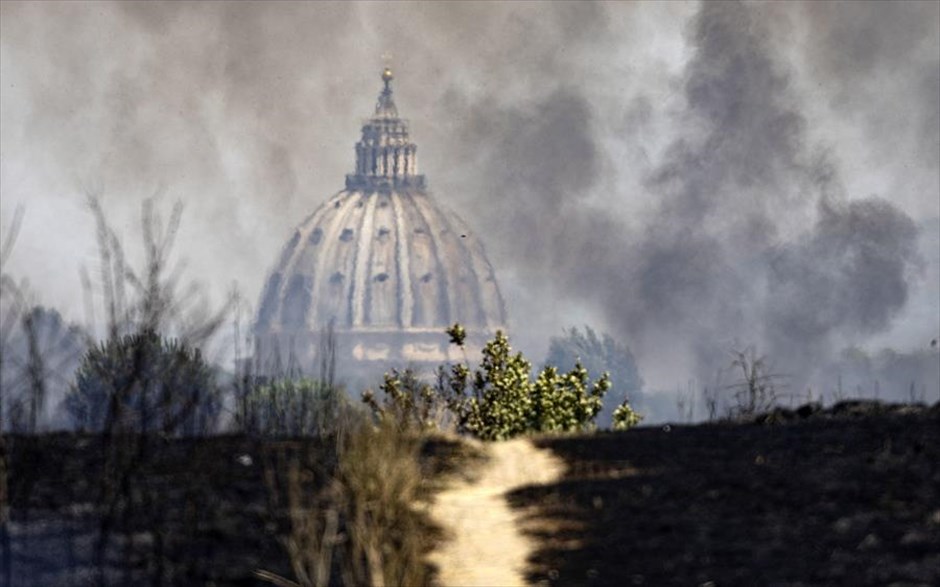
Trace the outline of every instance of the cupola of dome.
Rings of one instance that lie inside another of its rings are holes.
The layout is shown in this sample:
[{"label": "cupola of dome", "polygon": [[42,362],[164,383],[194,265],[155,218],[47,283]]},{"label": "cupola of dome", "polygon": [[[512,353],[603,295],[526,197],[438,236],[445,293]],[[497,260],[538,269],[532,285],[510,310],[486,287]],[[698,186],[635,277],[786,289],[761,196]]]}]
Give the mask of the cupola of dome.
[{"label": "cupola of dome", "polygon": [[381,75],[385,86],[378,97],[374,116],[366,121],[362,128],[361,140],[356,144],[356,160],[355,173],[347,175],[346,182],[347,189],[358,189],[373,190],[406,187],[415,187],[424,188],[425,184],[424,176],[417,174],[417,146],[410,140],[407,121],[400,118],[393,97],[391,83],[394,78],[391,70],[386,67]]}]

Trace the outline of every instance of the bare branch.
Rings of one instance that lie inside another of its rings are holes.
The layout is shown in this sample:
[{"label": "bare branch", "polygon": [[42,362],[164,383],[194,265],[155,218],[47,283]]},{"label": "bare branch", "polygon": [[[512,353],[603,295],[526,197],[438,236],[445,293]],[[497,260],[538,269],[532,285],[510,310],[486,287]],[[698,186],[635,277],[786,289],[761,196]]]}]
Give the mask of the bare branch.
[{"label": "bare branch", "polygon": [[0,247],[0,273],[2,273],[2,269],[11,254],[20,230],[25,213],[24,205],[20,204],[16,206],[13,219],[8,227],[6,237]]}]

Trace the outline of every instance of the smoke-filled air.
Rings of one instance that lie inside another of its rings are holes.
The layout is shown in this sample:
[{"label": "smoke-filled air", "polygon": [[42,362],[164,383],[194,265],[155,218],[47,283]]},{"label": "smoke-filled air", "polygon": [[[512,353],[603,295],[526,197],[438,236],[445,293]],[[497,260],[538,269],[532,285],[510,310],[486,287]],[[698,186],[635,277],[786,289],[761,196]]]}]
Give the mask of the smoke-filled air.
[{"label": "smoke-filled air", "polygon": [[[102,340],[107,334],[100,292],[100,231],[89,202],[94,197],[130,258],[145,258],[139,239],[141,203],[149,197],[167,218],[177,200],[183,207],[171,261],[184,282],[195,279],[213,307],[223,307],[236,287],[247,332],[269,273],[296,225],[339,190],[356,163],[354,148],[364,118],[373,112],[383,66],[395,70],[395,101],[419,149],[421,168],[436,201],[459,214],[485,248],[502,291],[512,342],[537,363],[574,327],[608,336],[635,361],[633,391],[644,396],[650,421],[667,417],[676,390],[733,384],[734,350],[764,357],[783,394],[818,398],[828,393],[936,401],[940,392],[940,52],[940,4],[934,2],[324,3],[96,3],[50,2],[0,3],[0,221],[5,245],[3,271],[34,304],[52,309]],[[214,355],[231,360],[221,341]]]}]

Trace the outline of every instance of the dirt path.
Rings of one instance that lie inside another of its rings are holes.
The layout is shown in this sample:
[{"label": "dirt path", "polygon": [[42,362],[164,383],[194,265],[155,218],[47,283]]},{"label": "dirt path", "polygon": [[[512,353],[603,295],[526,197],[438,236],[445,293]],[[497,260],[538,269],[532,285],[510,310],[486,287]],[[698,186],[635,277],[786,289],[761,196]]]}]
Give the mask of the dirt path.
[{"label": "dirt path", "polygon": [[446,587],[471,586],[525,586],[524,574],[527,560],[533,548],[532,541],[522,534],[517,514],[512,512],[505,498],[507,492],[523,486],[549,483],[559,478],[565,467],[549,450],[536,448],[527,438],[485,445],[490,458],[471,481],[460,480],[438,494],[431,508],[431,516],[449,533],[449,539],[431,555],[431,561],[440,569],[439,584]]}]

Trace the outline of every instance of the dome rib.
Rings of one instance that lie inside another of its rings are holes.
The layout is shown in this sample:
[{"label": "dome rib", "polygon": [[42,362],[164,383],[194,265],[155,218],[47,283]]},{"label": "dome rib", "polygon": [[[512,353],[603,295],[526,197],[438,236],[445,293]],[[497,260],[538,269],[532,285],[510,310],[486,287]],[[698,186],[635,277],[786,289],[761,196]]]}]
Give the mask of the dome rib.
[{"label": "dome rib", "polygon": [[411,198],[410,200],[423,225],[426,236],[437,267],[437,274],[436,287],[438,291],[438,306],[434,308],[434,313],[442,319],[445,324],[449,324],[453,321],[452,310],[455,305],[454,289],[450,285],[452,280],[448,270],[448,264],[444,260],[439,250],[439,242],[435,235],[435,230],[429,219],[429,215],[420,203],[418,198]]},{"label": "dome rib", "polygon": [[458,232],[455,228],[455,223],[451,221],[452,215],[441,213],[442,221],[447,227],[454,240],[456,247],[465,261],[457,266],[462,268],[470,275],[466,276],[458,275],[458,291],[469,298],[466,303],[459,303],[458,308],[466,308],[475,307],[477,311],[472,322],[466,315],[459,317],[458,321],[486,326],[486,320],[482,305],[482,293],[472,254],[465,241],[465,232]]},{"label": "dome rib", "polygon": [[[308,248],[306,244],[309,234],[328,211],[327,207],[323,206],[307,217],[301,225],[295,232],[295,236],[286,247],[279,266],[284,267],[281,272],[282,276],[288,275],[292,273],[297,264],[298,259],[303,255]],[[282,306],[286,293],[287,285],[289,280],[282,277],[279,281],[273,294],[275,298],[280,301]],[[304,236],[304,228],[309,228],[309,232]],[[279,323],[284,322],[279,319]],[[294,243],[292,247],[290,243]]]},{"label": "dome rib", "polygon": [[[495,284],[495,273],[486,255],[482,242],[471,235],[473,234],[463,219],[455,214],[450,214],[452,221],[457,223],[460,234],[468,235],[464,245],[472,264],[474,276],[473,282],[476,287],[481,321],[482,325],[500,327],[505,323],[505,309],[501,294]],[[487,284],[492,284],[493,292],[486,292]],[[493,307],[488,307],[487,300],[491,300]],[[495,315],[499,317],[495,322],[490,319]],[[487,279],[481,279],[484,274]]]},{"label": "dome rib", "polygon": [[367,275],[371,274],[370,267],[371,262],[373,221],[377,197],[368,197],[359,225],[359,231],[353,265],[355,271],[350,294],[350,327],[365,326],[364,317],[365,298],[370,284],[367,280]]},{"label": "dome rib", "polygon": [[[345,192],[341,192],[335,197],[341,206],[337,209],[334,202],[332,208],[337,216],[324,231],[324,248],[317,257],[317,261],[314,266],[314,274],[321,277],[315,290],[319,299],[314,313],[318,318],[325,317],[339,327],[346,326],[346,316],[342,315],[342,301],[349,295],[348,290],[351,285],[351,277],[348,267],[348,252],[344,255],[339,250],[342,243],[340,239],[342,231],[346,229],[355,210]],[[321,278],[337,273],[343,276],[341,280],[334,283],[327,279]],[[333,265],[327,265],[330,260]]]},{"label": "dome rib", "polygon": [[[398,323],[400,327],[407,328],[413,326],[414,303],[409,264],[410,257],[407,251],[407,245],[402,231],[405,224],[401,204],[398,198],[391,198],[391,204],[395,221],[395,246],[397,283],[398,293],[397,299],[399,310],[397,314],[399,318]],[[406,254],[401,254],[404,248]]]}]

